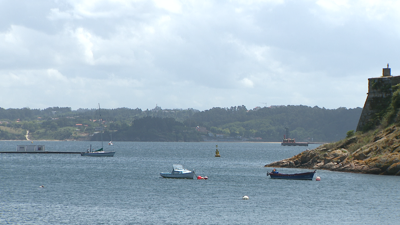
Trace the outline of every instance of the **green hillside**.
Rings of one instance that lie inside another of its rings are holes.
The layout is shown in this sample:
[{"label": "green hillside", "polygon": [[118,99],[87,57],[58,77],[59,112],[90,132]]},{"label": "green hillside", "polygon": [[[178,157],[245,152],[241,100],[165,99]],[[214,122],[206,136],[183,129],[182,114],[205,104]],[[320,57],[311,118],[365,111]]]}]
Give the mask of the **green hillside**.
[{"label": "green hillside", "polygon": [[345,137],[347,131],[355,129],[362,110],[361,108],[349,109],[343,108],[331,109],[303,106],[282,106],[248,109],[244,106],[236,106],[228,108],[222,108],[218,107],[203,111],[191,109],[162,109],[158,107],[148,110],[122,108],[112,109],[84,109],[72,110],[68,107],[53,107],[41,110],[25,108],[21,109],[6,109],[0,108],[0,140],[22,140],[26,138],[25,133],[29,131],[28,139],[32,140],[100,140],[102,131],[104,140],[123,141],[217,141],[221,140],[236,141],[281,141],[285,132],[285,128],[289,129],[291,137],[299,141],[326,142],[336,141]]}]

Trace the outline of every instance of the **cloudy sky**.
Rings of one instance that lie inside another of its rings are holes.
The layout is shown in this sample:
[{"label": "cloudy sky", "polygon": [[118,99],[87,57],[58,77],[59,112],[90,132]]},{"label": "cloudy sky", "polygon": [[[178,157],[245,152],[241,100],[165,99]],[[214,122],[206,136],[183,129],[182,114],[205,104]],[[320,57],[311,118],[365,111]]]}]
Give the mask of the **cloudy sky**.
[{"label": "cloudy sky", "polygon": [[46,108],[50,107],[95,108],[99,102],[103,108],[117,108],[121,107],[151,109],[158,105],[164,109],[189,108],[205,110],[215,107],[227,107],[245,105],[248,109],[273,105],[301,105],[325,107],[330,109],[363,107],[368,89],[368,78],[381,76],[383,67],[389,62],[393,75],[400,75],[400,2],[387,0],[265,0],[222,1],[206,0],[130,0],[46,0],[36,1],[14,0],[0,0],[0,108]]}]

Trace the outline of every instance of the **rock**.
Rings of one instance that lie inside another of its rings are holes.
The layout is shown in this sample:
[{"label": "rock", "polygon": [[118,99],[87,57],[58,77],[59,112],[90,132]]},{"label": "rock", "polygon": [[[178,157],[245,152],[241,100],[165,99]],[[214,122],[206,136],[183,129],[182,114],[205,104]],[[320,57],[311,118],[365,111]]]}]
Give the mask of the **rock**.
[{"label": "rock", "polygon": [[290,158],[278,161],[265,166],[267,167],[279,167],[324,169],[328,170],[375,174],[400,175],[400,129],[394,126],[376,134],[358,135],[336,143],[322,145],[313,150],[307,150]]},{"label": "rock", "polygon": [[321,168],[330,170],[334,169],[338,167],[338,165],[332,162],[330,162],[326,164],[321,167]]},{"label": "rock", "polygon": [[349,154],[344,152],[340,150],[337,151],[339,152],[336,152],[333,156],[336,158],[332,159],[332,161],[337,162],[338,162],[338,163],[343,161],[347,158]]},{"label": "rock", "polygon": [[324,164],[327,164],[333,161],[333,158],[331,157],[325,157],[324,160]]},{"label": "rock", "polygon": [[367,173],[372,174],[379,174],[383,171],[379,168],[370,168],[367,172]]},{"label": "rock", "polygon": [[365,165],[361,166],[360,165],[359,171],[363,173],[368,173],[369,169],[370,169],[369,166]]},{"label": "rock", "polygon": [[324,162],[319,162],[321,163],[318,163],[312,167],[315,169],[318,169],[322,167],[324,164]]},{"label": "rock", "polygon": [[363,160],[369,157],[367,156],[362,152],[357,152],[359,153],[353,154],[354,159],[359,160]]},{"label": "rock", "polygon": [[340,145],[339,144],[338,148],[343,148],[351,144],[356,142],[357,140],[357,136],[354,136],[350,138],[345,141]]},{"label": "rock", "polygon": [[314,151],[307,150],[301,154],[300,163],[303,164],[304,164],[308,162],[317,155],[316,154]]},{"label": "rock", "polygon": [[393,175],[397,174],[400,170],[400,162],[396,162],[398,163],[393,164],[386,170],[387,174]]},{"label": "rock", "polygon": [[275,162],[265,165],[265,167],[287,167],[289,164],[289,162],[285,160],[281,160],[283,161],[279,161]]},{"label": "rock", "polygon": [[342,150],[334,150],[336,151],[332,151],[330,154],[332,158],[333,157],[334,158],[342,155],[345,154]]}]

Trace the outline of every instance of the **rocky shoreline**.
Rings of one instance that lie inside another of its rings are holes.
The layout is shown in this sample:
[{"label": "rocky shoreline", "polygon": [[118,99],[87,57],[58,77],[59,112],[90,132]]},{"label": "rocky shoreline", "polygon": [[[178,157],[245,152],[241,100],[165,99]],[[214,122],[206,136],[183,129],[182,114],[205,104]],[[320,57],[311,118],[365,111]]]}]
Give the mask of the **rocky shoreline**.
[{"label": "rocky shoreline", "polygon": [[290,158],[268,164],[264,167],[298,168],[319,169],[347,172],[372,174],[391,175],[400,175],[400,127],[393,126],[384,130],[372,132],[351,137],[335,143],[324,144],[313,150],[307,150]]}]

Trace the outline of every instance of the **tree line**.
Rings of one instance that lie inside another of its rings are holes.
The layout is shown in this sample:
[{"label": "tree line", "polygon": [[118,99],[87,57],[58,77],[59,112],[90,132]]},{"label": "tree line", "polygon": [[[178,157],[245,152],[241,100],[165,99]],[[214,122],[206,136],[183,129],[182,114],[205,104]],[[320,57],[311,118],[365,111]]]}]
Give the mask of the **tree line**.
[{"label": "tree line", "polygon": [[170,110],[159,107],[149,110],[123,108],[111,109],[84,109],[72,110],[68,107],[53,107],[41,110],[25,108],[19,109],[6,109],[0,108],[0,140],[21,140],[26,138],[26,132],[29,131],[28,139],[33,140],[100,140],[102,135],[106,141],[112,137],[113,141],[193,141],[216,140],[221,137],[231,140],[246,140],[281,141],[285,132],[285,128],[289,129],[291,138],[301,141],[328,142],[340,140],[345,137],[347,132],[356,128],[362,109],[358,108],[349,109],[345,108],[332,109],[304,106],[283,106],[248,109],[244,105],[227,108],[217,107],[203,111],[191,109],[180,109]]}]

